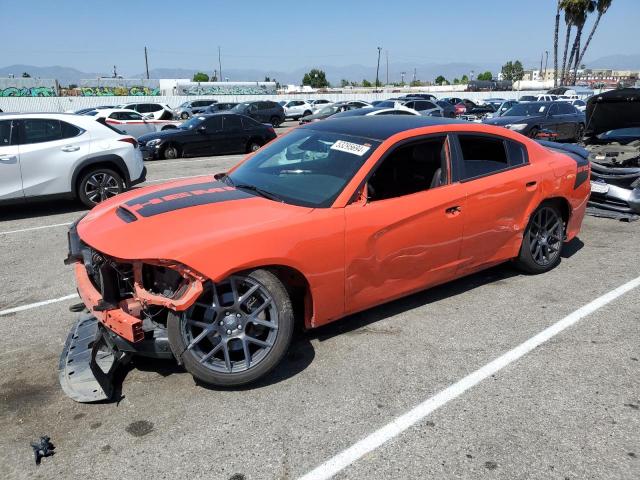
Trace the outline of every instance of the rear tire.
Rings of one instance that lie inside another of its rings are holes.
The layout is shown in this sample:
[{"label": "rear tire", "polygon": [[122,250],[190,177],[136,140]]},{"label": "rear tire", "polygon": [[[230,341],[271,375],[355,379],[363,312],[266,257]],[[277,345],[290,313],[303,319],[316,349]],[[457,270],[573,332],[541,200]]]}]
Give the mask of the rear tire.
[{"label": "rear tire", "polygon": [[182,112],[180,116],[181,119],[183,120],[187,120],[189,118],[189,114],[186,112]]},{"label": "rear tire", "polygon": [[312,114],[312,112],[308,110],[304,112],[302,116],[302,117],[307,116]]},{"label": "rear tire", "polygon": [[170,312],[167,325],[168,338],[173,352],[195,379],[210,385],[227,387],[244,385],[255,381],[266,375],[282,360],[290,345],[294,327],[294,318],[290,298],[284,285],[272,272],[262,269],[236,274],[215,285],[209,285],[196,304],[180,314]]},{"label": "rear tire", "polygon": [[180,151],[178,147],[172,144],[169,144],[162,150],[161,154],[161,158],[170,160],[179,158],[180,156]]},{"label": "rear tire", "polygon": [[112,169],[102,168],[97,168],[86,171],[79,180],[77,190],[77,196],[82,203],[89,208],[92,208],[101,202],[118,194],[123,192],[125,188],[124,182],[121,175]]},{"label": "rear tire", "polygon": [[533,127],[528,133],[528,137],[532,139],[536,139],[539,132],[539,130],[537,127]]},{"label": "rear tire", "polygon": [[580,142],[584,136],[585,126],[585,125],[581,123],[577,125],[576,132],[575,140],[576,142]]},{"label": "rear tire", "polygon": [[271,117],[270,121],[271,125],[275,128],[279,127],[282,122],[281,121],[279,117],[273,116],[275,117]]},{"label": "rear tire", "polygon": [[247,153],[251,153],[255,152],[260,149],[262,145],[258,140],[253,139],[248,142],[246,149]]},{"label": "rear tire", "polygon": [[565,227],[561,212],[553,203],[543,202],[533,213],[525,230],[520,251],[515,263],[516,267],[526,273],[533,274],[544,273],[554,268],[559,264],[564,241]]}]

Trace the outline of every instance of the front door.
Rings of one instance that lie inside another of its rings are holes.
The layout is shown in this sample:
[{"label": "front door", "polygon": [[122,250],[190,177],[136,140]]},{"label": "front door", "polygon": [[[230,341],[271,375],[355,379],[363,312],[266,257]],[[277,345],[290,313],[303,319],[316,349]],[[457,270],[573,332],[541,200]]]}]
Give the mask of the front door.
[{"label": "front door", "polygon": [[352,312],[452,279],[455,274],[459,260],[466,200],[463,187],[457,182],[451,183],[449,172],[449,148],[446,136],[436,136],[398,146],[378,165],[367,183],[367,200],[353,203],[345,208],[346,237],[345,242],[346,310]]},{"label": "front door", "polygon": [[241,117],[237,115],[223,115],[223,130],[220,141],[220,149],[219,153],[231,153],[246,152],[249,140],[249,136],[243,128],[243,125]]},{"label": "front door", "polygon": [[16,199],[23,198],[23,192],[19,158],[19,148],[17,144],[17,129],[12,127],[13,122],[10,120],[2,120],[0,123],[0,200]]}]

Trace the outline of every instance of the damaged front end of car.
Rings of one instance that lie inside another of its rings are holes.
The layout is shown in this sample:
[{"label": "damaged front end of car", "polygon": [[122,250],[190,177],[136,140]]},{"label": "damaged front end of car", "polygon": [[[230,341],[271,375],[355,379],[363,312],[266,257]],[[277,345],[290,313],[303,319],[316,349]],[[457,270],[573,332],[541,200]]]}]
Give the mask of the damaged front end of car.
[{"label": "damaged front end of car", "polygon": [[589,152],[592,174],[591,182],[590,213],[600,216],[629,220],[637,219],[640,214],[640,89],[621,89],[593,96],[587,103],[586,114],[587,124],[583,144]]},{"label": "damaged front end of car", "polygon": [[135,355],[167,359],[174,358],[167,336],[167,318],[170,311],[181,312],[189,308],[203,292],[205,277],[185,266],[175,262],[164,260],[131,261],[113,258],[95,250],[81,240],[77,233],[77,221],[69,229],[69,253],[65,263],[73,265],[81,304],[72,308],[76,311],[82,310],[78,319],[70,331],[59,362],[59,378],[62,388],[68,396],[79,402],[93,402],[111,399],[115,393],[115,381],[118,369],[124,365]]}]

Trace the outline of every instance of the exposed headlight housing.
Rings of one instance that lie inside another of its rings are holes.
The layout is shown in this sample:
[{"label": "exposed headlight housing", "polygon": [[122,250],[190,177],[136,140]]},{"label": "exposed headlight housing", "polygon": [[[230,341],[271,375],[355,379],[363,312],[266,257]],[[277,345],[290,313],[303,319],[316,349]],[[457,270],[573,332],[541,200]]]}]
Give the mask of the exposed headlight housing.
[{"label": "exposed headlight housing", "polygon": [[527,129],[528,124],[522,123],[518,124],[508,124],[504,126],[507,128],[516,131],[520,131],[525,129],[526,127]]}]

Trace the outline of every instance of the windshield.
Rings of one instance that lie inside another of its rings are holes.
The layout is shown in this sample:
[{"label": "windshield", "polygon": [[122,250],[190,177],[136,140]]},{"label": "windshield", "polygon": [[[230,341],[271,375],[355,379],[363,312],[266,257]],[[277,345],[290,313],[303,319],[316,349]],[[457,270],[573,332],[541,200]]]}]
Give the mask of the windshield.
[{"label": "windshield", "polygon": [[535,101],[536,99],[536,97],[534,96],[522,96],[521,98],[520,96],[520,101]]},{"label": "windshield", "polygon": [[640,139],[640,128],[636,127],[627,127],[629,128],[624,128],[612,130],[603,133],[597,136],[597,138],[602,139],[618,138],[621,139]]},{"label": "windshield", "polygon": [[318,113],[321,115],[330,115],[338,111],[339,107],[333,106],[325,106],[327,107],[323,107]]},{"label": "windshield", "polygon": [[519,104],[515,105],[501,115],[507,117],[512,116],[531,116],[543,114],[547,111],[548,105],[543,103],[527,103],[523,104]]},{"label": "windshield", "polygon": [[251,104],[246,102],[244,103],[240,103],[234,106],[230,109],[231,111],[240,112],[244,112],[250,105]]},{"label": "windshield", "polygon": [[369,139],[305,128],[296,130],[264,147],[230,174],[229,178],[234,185],[250,185],[280,198],[287,203],[310,207],[330,207],[346,185],[380,143]]},{"label": "windshield", "polygon": [[286,101],[281,101],[277,102],[279,105],[283,106],[288,102]]},{"label": "windshield", "polygon": [[390,101],[386,100],[388,101],[383,101],[379,103],[376,105],[377,107],[390,108],[394,108],[396,102],[394,101]]},{"label": "windshield", "polygon": [[206,117],[200,116],[196,117],[193,117],[179,125],[179,127],[178,128],[187,130],[191,130],[198,127],[200,124]]}]

